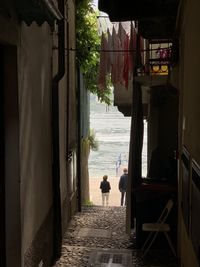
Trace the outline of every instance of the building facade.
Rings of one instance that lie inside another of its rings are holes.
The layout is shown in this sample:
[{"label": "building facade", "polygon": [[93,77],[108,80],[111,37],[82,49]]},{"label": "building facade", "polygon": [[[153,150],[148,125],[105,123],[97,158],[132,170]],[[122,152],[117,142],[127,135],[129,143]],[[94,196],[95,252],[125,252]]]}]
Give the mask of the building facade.
[{"label": "building facade", "polygon": [[[134,227],[134,223],[136,218],[136,231],[138,238],[138,246],[142,246],[143,240],[140,224],[159,215],[159,206],[165,198],[172,197],[176,204],[171,218],[173,241],[176,248],[180,267],[199,266],[200,261],[199,252],[200,238],[198,224],[199,226],[200,187],[199,118],[200,113],[199,102],[200,96],[198,88],[199,84],[199,25],[200,3],[196,0],[189,1],[185,0],[175,0],[164,2],[159,0],[155,1],[109,1],[99,0],[99,9],[107,13],[111,21],[136,21],[138,35],[144,38],[145,48],[141,51],[136,49],[135,54],[145,52],[146,64],[136,66],[134,77],[132,100],[132,110],[130,110],[130,98],[127,99],[126,114],[132,114],[132,126],[129,161],[129,198],[127,212],[127,225],[129,230]],[[148,129],[148,175],[145,180],[141,175],[142,125],[142,119],[147,119]],[[152,180],[156,180],[157,186],[163,184],[159,189],[154,186]],[[144,102],[143,97],[146,93],[149,95],[148,100]],[[144,188],[144,182],[151,184]],[[126,102],[123,98],[123,110]],[[119,111],[121,109],[119,100]],[[162,191],[165,186],[165,193]]]},{"label": "building facade", "polygon": [[69,47],[75,47],[75,1],[13,1],[1,1],[0,6],[0,72],[1,94],[1,154],[0,211],[1,215],[0,224],[0,266],[51,266],[60,257],[62,236],[71,218],[80,205],[80,195],[78,195],[77,160],[78,127],[77,116],[77,82],[75,53],[70,51]]}]

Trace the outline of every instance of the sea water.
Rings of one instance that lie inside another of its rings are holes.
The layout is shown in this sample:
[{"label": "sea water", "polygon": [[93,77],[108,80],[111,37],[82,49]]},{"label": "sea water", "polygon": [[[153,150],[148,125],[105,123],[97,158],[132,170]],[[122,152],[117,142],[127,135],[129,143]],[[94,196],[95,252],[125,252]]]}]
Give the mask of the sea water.
[{"label": "sea water", "polygon": [[[112,105],[108,107],[108,106],[102,103],[98,102],[95,96],[91,94],[90,99],[90,128],[95,131],[96,140],[98,141],[99,145],[98,151],[90,151],[89,162],[89,174],[90,178],[101,178],[105,174],[111,177],[120,176],[122,172],[123,167],[128,166],[129,150],[130,135],[131,117],[125,117],[122,113],[118,111],[117,107]],[[144,121],[144,136],[142,158],[142,176],[146,177],[147,159],[147,137],[146,124]]]}]

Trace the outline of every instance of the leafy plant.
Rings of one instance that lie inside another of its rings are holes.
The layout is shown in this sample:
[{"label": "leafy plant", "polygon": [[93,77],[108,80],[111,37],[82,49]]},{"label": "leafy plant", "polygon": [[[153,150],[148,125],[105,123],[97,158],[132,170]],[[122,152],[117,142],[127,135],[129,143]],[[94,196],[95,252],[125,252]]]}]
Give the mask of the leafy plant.
[{"label": "leafy plant", "polygon": [[80,69],[83,74],[86,88],[92,93],[96,95],[101,103],[103,102],[109,105],[112,103],[110,98],[111,94],[111,89],[109,79],[108,77],[107,82],[107,86],[104,90],[100,90],[97,85],[98,70],[100,59],[100,37],[98,33],[98,27],[97,20],[98,12],[93,10],[92,4],[92,0],[83,0],[81,1],[77,1],[76,22],[76,46],[77,54],[76,52],[77,63]]},{"label": "leafy plant", "polygon": [[96,139],[95,131],[92,129],[90,129],[90,133],[88,137],[88,139],[91,150],[96,151],[98,150],[99,146],[99,144],[97,140]]},{"label": "leafy plant", "polygon": [[85,200],[83,204],[83,205],[88,206],[94,206],[94,203],[93,202],[89,200]]}]

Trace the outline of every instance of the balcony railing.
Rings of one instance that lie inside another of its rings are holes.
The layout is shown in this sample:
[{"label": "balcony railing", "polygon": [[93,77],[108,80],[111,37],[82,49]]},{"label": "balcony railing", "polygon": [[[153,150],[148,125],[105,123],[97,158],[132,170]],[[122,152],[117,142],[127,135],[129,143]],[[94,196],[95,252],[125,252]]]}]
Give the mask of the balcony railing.
[{"label": "balcony railing", "polygon": [[141,65],[140,63],[137,69],[137,76],[156,75],[168,75],[169,73],[169,69],[172,62],[172,42],[165,42],[161,40],[151,41],[144,40],[144,49],[140,51]]}]

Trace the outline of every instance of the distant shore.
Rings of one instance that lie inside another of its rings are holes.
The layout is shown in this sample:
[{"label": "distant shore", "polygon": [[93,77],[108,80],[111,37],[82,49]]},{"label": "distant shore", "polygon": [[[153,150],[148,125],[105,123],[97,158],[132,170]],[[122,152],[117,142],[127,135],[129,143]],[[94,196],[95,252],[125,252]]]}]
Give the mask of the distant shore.
[{"label": "distant shore", "polygon": [[[89,181],[90,185],[90,201],[94,203],[92,204],[98,205],[102,205],[102,200],[100,186],[100,182],[102,181],[102,177],[91,177]],[[109,199],[109,206],[120,206],[120,196],[121,196],[118,188],[119,178],[120,177],[108,177],[108,181],[110,182],[111,187]]]}]

